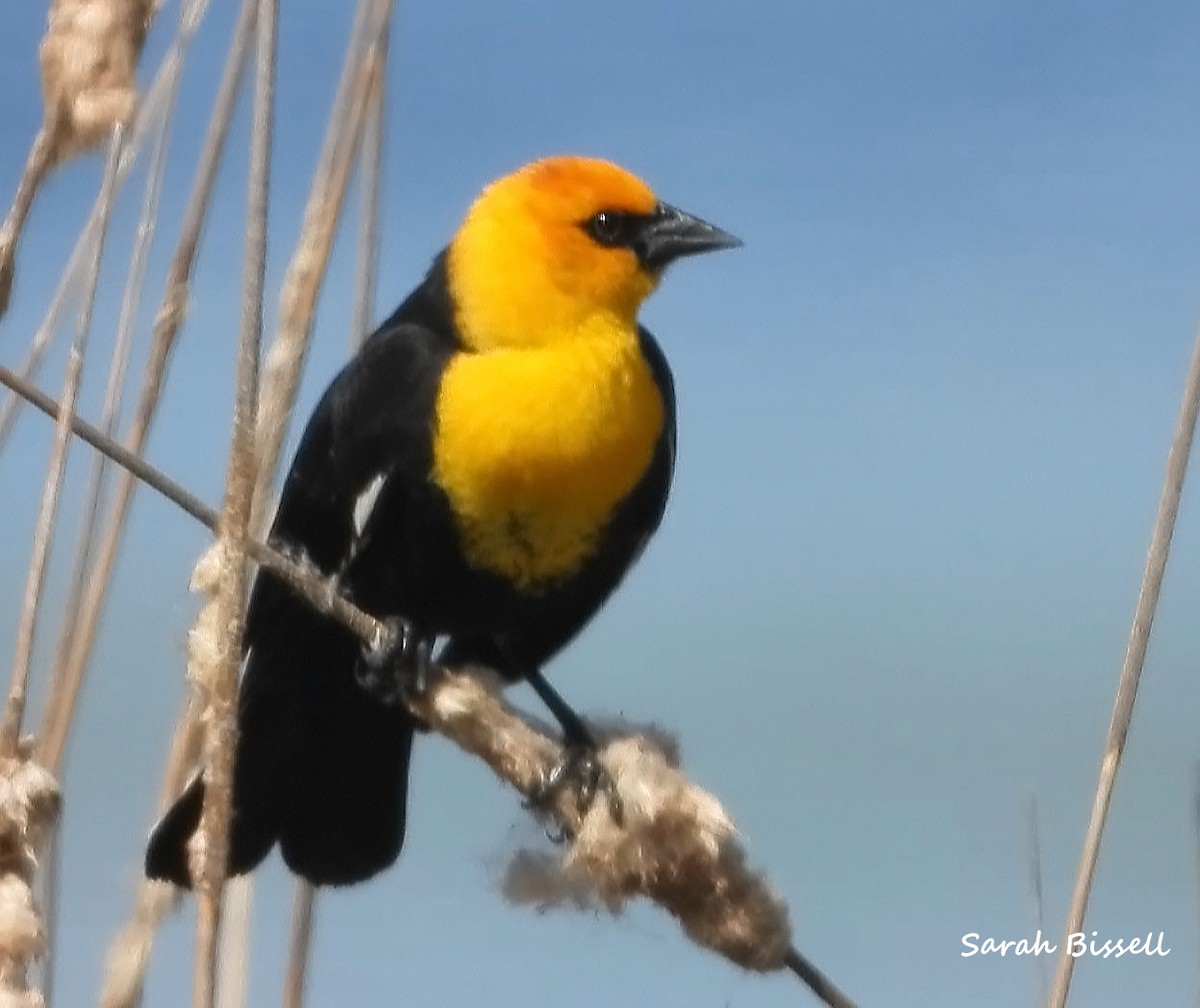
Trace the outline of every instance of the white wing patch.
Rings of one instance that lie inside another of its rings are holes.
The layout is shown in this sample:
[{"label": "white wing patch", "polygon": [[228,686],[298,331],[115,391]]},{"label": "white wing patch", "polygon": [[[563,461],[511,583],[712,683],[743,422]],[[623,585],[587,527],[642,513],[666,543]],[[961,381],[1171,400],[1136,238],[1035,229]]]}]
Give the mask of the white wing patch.
[{"label": "white wing patch", "polygon": [[378,473],[355,500],[352,514],[353,520],[354,535],[356,539],[361,537],[375,506],[386,479],[386,473]]}]

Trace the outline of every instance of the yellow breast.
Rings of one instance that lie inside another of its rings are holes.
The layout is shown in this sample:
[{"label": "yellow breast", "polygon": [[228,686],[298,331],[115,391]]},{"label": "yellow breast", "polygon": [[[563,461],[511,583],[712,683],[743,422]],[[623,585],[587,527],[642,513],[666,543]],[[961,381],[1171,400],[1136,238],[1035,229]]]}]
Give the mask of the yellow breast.
[{"label": "yellow breast", "polygon": [[633,331],[609,331],[548,346],[460,354],[451,359],[440,386],[434,444],[434,479],[445,491],[453,509],[466,556],[473,565],[500,574],[526,591],[575,571],[585,561],[615,506],[632,490],[648,466],[664,422],[664,403]]}]

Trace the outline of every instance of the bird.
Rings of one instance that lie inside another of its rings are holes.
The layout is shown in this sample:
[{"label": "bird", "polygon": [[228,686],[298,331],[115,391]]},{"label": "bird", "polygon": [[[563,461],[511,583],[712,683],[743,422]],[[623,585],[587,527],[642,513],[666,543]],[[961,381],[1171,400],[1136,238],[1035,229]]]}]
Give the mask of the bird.
[{"label": "bird", "polygon": [[[597,613],[641,554],[663,518],[675,463],[676,413],[673,375],[657,340],[638,322],[638,311],[670,265],[679,258],[742,245],[732,234],[660,200],[643,180],[608,160],[558,155],[533,162],[485,186],[418,286],[366,340],[328,386],[307,423],[282,488],[269,537],[273,545],[302,555],[363,610],[401,626],[401,658],[436,656],[443,665],[486,664],[510,682],[528,681],[560,723],[571,760],[586,763],[597,747],[585,723],[546,680],[542,669]],[[234,875],[252,871],[278,843],[287,868],[315,885],[345,885],[365,880],[395,863],[405,838],[409,758],[418,723],[389,690],[380,660],[344,627],[312,609],[269,571],[257,572],[246,609],[227,870]],[[198,827],[205,783],[198,772],[150,833],[145,875],[189,887],[188,842]]]}]

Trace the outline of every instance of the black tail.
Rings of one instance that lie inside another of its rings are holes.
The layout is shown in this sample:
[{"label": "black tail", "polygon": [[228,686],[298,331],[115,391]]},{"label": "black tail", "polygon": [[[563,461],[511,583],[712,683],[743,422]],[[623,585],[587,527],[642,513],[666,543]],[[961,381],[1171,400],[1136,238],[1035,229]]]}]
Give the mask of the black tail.
[{"label": "black tail", "polygon": [[[348,884],[366,879],[395,862],[404,837],[408,767],[414,723],[403,709],[386,706],[359,687],[353,674],[360,646],[346,630],[297,606],[294,619],[278,621],[271,640],[251,647],[240,693],[228,869],[231,875],[250,871],[278,841],[285,861],[294,872],[315,884]],[[190,886],[186,846],[199,824],[204,784],[196,778],[163,817],[150,836],[145,863],[146,876]]]},{"label": "black tail", "polygon": [[177,885],[187,887],[191,885],[187,856],[187,842],[193,834],[199,822],[203,797],[203,784],[197,776],[154,828],[149,841],[145,861],[145,870],[147,877],[172,882]]}]

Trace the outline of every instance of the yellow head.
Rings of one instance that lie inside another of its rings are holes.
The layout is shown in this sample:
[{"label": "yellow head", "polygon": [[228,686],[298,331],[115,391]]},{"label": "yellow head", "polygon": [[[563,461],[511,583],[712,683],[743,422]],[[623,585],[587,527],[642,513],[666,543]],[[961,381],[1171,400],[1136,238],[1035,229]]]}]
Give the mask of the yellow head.
[{"label": "yellow head", "polygon": [[639,305],[653,291],[666,265],[680,256],[741,244],[729,234],[658,201],[646,183],[611,162],[579,157],[555,157],[533,163],[489,185],[472,205],[449,248],[447,265],[449,286],[461,339],[476,351],[549,345],[601,328],[633,330]]}]

